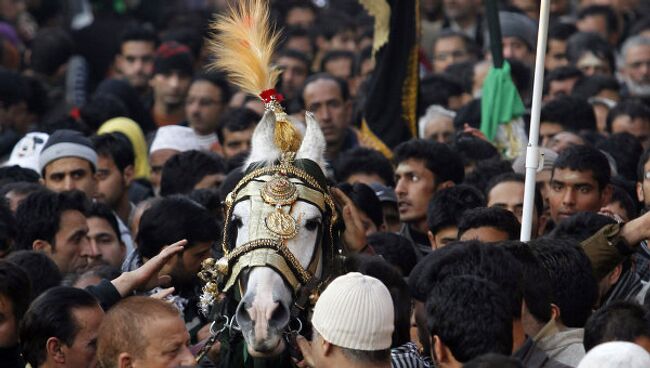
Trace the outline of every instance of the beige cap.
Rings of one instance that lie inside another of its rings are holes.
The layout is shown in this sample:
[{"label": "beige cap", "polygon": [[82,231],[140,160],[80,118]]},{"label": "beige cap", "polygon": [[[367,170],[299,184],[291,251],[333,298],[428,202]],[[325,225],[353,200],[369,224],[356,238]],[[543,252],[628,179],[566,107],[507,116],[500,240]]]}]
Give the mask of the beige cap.
[{"label": "beige cap", "polygon": [[350,349],[368,351],[384,350],[390,348],[394,326],[394,310],[392,298],[384,284],[375,278],[355,272],[346,274],[335,279],[325,290],[316,303],[312,320],[312,325],[325,340],[337,346]]}]

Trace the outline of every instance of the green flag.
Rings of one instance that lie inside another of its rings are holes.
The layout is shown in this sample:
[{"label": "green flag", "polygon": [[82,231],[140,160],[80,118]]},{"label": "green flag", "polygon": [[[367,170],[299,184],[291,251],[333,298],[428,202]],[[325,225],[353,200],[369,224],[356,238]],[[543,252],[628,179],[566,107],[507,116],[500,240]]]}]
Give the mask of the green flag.
[{"label": "green flag", "polygon": [[494,142],[496,136],[500,125],[510,124],[513,120],[522,116],[525,111],[525,107],[512,80],[510,73],[510,64],[505,60],[501,69],[492,67],[485,79],[482,90],[481,105],[481,124],[480,128],[489,140]]}]

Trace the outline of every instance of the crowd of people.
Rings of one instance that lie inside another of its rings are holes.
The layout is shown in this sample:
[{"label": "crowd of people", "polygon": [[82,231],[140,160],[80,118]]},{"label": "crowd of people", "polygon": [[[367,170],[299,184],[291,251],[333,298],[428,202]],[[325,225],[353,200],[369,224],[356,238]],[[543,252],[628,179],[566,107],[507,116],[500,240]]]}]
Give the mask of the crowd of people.
[{"label": "crowd of people", "polygon": [[[580,367],[650,367],[650,146],[650,5],[643,0],[552,0],[540,123],[541,164],[536,179],[531,242],[518,242],[523,212],[526,155],[508,159],[480,132],[482,84],[492,65],[483,0],[419,0],[420,26],[418,136],[393,147],[390,158],[367,145],[360,128],[365,109],[383,109],[365,103],[375,64],[375,22],[359,0],[270,0],[272,18],[282,32],[273,62],[282,72],[277,88],[284,97],[283,107],[299,124],[306,110],[314,114],[326,139],[327,179],[338,189],[345,273],[333,280],[316,301],[310,323],[314,334],[298,336],[292,360],[298,367]],[[221,72],[208,68],[213,57],[207,50],[211,19],[238,0],[47,0],[0,0],[0,327],[0,367],[129,367],[226,366],[217,341],[198,364],[195,358],[211,335],[211,320],[198,309],[202,285],[197,276],[205,259],[222,257],[224,200],[242,177],[254,130],[266,110],[263,102],[236,89]],[[540,0],[500,0],[499,13],[503,50],[515,85],[526,106],[530,108]]]}]

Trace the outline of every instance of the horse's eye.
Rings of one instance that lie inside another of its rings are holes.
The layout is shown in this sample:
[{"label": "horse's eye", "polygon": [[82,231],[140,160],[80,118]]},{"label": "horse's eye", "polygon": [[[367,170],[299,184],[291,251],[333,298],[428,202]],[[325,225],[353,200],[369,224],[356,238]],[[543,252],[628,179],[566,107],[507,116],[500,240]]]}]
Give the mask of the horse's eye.
[{"label": "horse's eye", "polygon": [[320,225],[322,220],[320,219],[322,218],[316,218],[308,220],[307,220],[304,227],[305,227],[305,229],[309,231],[313,231],[317,229]]},{"label": "horse's eye", "polygon": [[231,224],[239,229],[243,226],[243,223],[241,217],[234,215],[231,218]]}]

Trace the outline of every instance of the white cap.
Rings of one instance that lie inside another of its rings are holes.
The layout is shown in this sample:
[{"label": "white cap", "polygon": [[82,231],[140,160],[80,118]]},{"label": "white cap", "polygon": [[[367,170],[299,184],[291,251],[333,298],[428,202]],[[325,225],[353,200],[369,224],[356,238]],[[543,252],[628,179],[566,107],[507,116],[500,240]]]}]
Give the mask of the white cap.
[{"label": "white cap", "polygon": [[12,166],[17,165],[21,167],[33,170],[40,174],[39,159],[40,154],[49,137],[49,134],[38,132],[29,132],[14,146],[9,159],[3,166]]},{"label": "white cap", "polygon": [[346,274],[335,279],[325,290],[319,298],[315,306],[312,321],[313,326],[323,339],[337,346],[350,349],[368,351],[384,350],[390,348],[392,341],[392,335],[394,328],[394,308],[391,296],[387,288],[378,279],[355,272]]},{"label": "white cap", "polygon": [[590,350],[580,362],[577,368],[646,368],[650,367],[650,354],[644,349],[638,345],[633,343],[620,341],[614,341],[601,344]]},{"label": "white cap", "polygon": [[192,128],[176,125],[172,125],[168,126],[165,126],[158,129],[149,151],[151,153],[159,150],[166,149],[177,150],[175,151],[183,152],[191,150],[199,150],[202,145],[196,134]]}]

